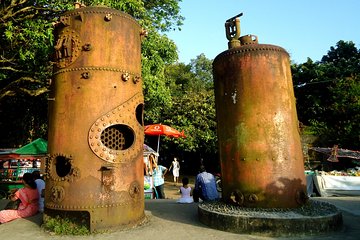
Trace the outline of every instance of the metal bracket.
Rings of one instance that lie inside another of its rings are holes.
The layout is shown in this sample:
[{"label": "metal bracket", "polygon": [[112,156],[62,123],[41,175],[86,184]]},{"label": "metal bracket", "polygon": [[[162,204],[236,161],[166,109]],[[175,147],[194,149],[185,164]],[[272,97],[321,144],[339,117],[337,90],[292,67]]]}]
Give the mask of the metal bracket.
[{"label": "metal bracket", "polygon": [[240,46],[240,40],[239,42],[240,32],[240,21],[239,17],[243,15],[243,13],[241,13],[237,15],[227,20],[226,19],[225,26],[226,32],[226,36],[229,41],[228,45],[229,49],[232,48]]}]

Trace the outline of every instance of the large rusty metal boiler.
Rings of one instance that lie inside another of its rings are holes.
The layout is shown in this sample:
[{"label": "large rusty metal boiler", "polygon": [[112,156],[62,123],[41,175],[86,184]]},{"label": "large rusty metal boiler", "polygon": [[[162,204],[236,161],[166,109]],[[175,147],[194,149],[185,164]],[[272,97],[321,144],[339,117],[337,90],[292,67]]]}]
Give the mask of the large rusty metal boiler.
[{"label": "large rusty metal boiler", "polygon": [[91,231],[122,227],[135,226],[144,219],[143,165],[143,101],[141,70],[141,39],[143,32],[137,22],[128,14],[107,7],[85,7],[63,13],[55,29],[55,64],[51,95],[49,99],[49,127],[48,146],[49,154],[46,164],[45,222],[52,217],[59,216],[77,219],[88,225]]},{"label": "large rusty metal boiler", "polygon": [[247,35],[240,37],[240,15],[228,20],[225,25],[229,44],[229,49],[221,53],[214,59],[213,66],[217,120],[217,132],[218,136],[223,188],[223,200],[245,207],[266,208],[293,208],[301,206],[306,202],[306,182],[304,171],[303,158],[298,125],[290,66],[289,55],[283,48],[277,46],[265,44],[259,44],[256,35]]}]

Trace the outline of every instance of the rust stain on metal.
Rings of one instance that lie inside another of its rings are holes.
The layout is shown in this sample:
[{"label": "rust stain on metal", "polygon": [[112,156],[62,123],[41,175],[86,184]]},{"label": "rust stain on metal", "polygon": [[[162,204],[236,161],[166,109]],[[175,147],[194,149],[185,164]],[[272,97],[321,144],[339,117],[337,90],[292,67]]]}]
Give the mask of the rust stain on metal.
[{"label": "rust stain on metal", "polygon": [[83,7],[64,13],[55,29],[56,42],[55,47],[55,65],[49,104],[49,156],[46,162],[46,175],[45,216],[52,216],[78,212],[87,217],[88,225],[91,231],[133,226],[143,221],[144,217],[143,168],[143,101],[141,70],[141,39],[146,33],[130,15],[107,7]]},{"label": "rust stain on metal", "polygon": [[222,175],[223,199],[229,202],[236,202],[240,205],[247,207],[282,208],[298,207],[306,202],[306,185],[296,109],[290,67],[289,55],[282,47],[266,44],[259,44],[257,36],[253,35],[247,35],[240,37],[240,22],[237,17],[228,20],[225,26],[230,28],[227,32],[227,37],[229,41],[229,50],[224,51],[215,58],[213,65],[219,146]]}]

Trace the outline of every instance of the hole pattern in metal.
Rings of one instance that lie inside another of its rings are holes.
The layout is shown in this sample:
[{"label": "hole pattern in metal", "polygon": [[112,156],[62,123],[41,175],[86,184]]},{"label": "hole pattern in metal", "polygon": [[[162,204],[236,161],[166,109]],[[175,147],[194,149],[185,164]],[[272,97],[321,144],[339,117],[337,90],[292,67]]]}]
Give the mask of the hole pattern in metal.
[{"label": "hole pattern in metal", "polygon": [[[120,127],[122,126],[123,125],[114,125],[104,130],[101,135],[101,140],[104,145],[108,148],[112,149],[113,150],[122,150],[126,148],[126,144],[125,135],[123,132]],[[119,127],[116,126],[121,126]]]},{"label": "hole pattern in metal", "polygon": [[124,103],[111,110],[96,120],[94,124],[91,126],[88,137],[88,142],[93,153],[103,160],[112,163],[122,163],[136,160],[136,156],[142,151],[144,131],[142,125],[137,121],[136,114],[136,109],[139,104],[143,104],[143,94],[138,93]]}]

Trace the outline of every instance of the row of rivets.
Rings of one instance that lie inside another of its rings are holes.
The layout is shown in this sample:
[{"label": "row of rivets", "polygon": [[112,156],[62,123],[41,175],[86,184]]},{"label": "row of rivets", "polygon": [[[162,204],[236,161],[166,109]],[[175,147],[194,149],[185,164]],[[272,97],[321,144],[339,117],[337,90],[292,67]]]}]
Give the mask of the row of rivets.
[{"label": "row of rivets", "polygon": [[133,73],[123,69],[108,67],[79,67],[75,68],[72,68],[62,69],[54,73],[54,75],[55,75],[67,72],[80,71],[104,71],[119,72],[136,76],[140,76],[138,77],[141,78],[140,75],[142,74],[139,74]]},{"label": "row of rivets", "polygon": [[229,50],[222,53],[217,56],[214,61],[216,61],[221,58],[230,56],[231,55],[246,53],[256,51],[268,51],[283,52],[288,54],[284,49],[279,47],[267,45],[266,46],[256,45],[246,45],[249,46],[255,46],[257,47],[252,47],[236,48],[236,50]]},{"label": "row of rivets", "polygon": [[[241,158],[241,161],[250,161],[246,158]],[[274,157],[272,157],[271,160],[274,161],[277,159]],[[260,159],[258,158],[254,159],[257,161],[260,161]],[[288,158],[285,158],[286,161]],[[234,160],[234,159],[233,158],[233,160]]]},{"label": "row of rivets", "polygon": [[[92,14],[90,15],[97,14],[105,14],[105,16],[109,14],[112,16],[117,16],[125,18],[132,21],[134,23],[139,26],[140,26],[138,22],[129,15],[126,14],[121,12],[110,12],[98,10],[82,10],[81,13],[84,14]],[[75,12],[71,13],[66,13],[62,16],[67,17],[74,16],[78,16],[79,13],[78,12]]]},{"label": "row of rivets", "polygon": [[[61,205],[49,203],[47,204],[46,205],[47,208],[60,209],[70,209],[74,210],[83,209],[90,209],[107,208],[111,208],[115,207],[126,206],[132,204],[132,203],[128,201],[126,202],[112,204],[102,205],[83,206],[67,205]],[[138,199],[136,198],[131,198],[135,201],[133,202],[138,202]]]}]

